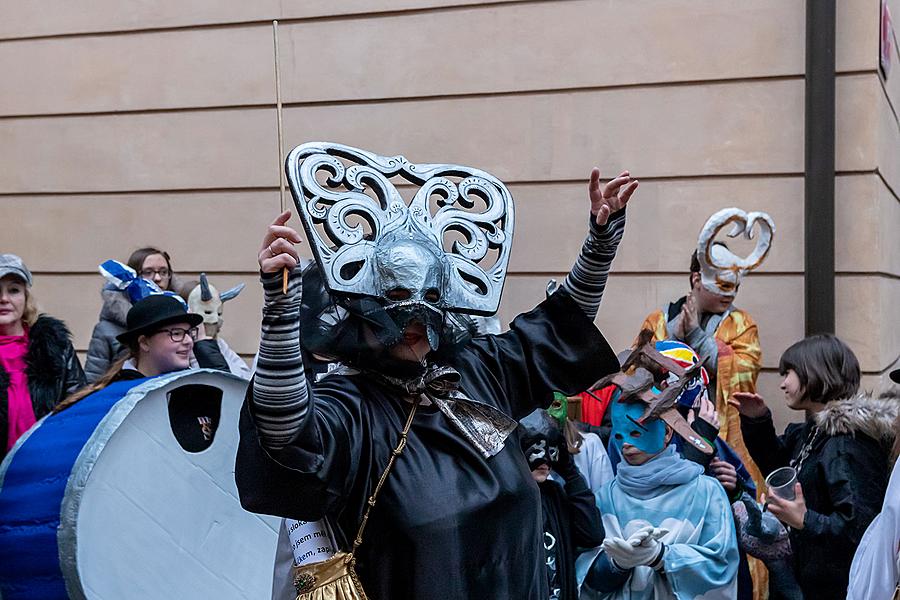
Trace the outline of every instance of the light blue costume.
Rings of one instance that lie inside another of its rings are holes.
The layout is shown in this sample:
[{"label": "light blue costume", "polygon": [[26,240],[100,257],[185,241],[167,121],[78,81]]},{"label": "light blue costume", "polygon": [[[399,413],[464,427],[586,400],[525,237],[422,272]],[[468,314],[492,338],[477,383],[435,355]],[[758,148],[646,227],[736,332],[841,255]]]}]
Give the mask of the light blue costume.
[{"label": "light blue costume", "polygon": [[[649,525],[669,530],[660,540],[666,546],[662,558],[662,573],[644,565],[627,570],[618,569],[600,548],[584,554],[576,562],[578,581],[582,583],[581,598],[593,599],[640,600],[676,598],[680,600],[723,600],[735,598],[739,554],[730,505],[721,485],[714,479],[703,475],[702,467],[679,456],[673,446],[668,446],[658,455],[643,465],[635,466],[622,462],[614,479],[601,490],[598,505],[602,514],[607,537],[627,538],[640,528]],[[589,588],[590,582],[599,582],[598,589]],[[585,580],[594,561],[592,577]]]}]

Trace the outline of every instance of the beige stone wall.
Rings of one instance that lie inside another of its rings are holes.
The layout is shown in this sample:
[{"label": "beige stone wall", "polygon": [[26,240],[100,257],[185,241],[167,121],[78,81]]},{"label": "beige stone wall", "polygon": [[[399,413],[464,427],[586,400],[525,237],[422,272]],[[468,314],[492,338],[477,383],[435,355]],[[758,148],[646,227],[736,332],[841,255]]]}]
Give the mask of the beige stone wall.
[{"label": "beige stone wall", "polygon": [[[220,289],[244,280],[249,290],[227,306],[225,335],[240,354],[251,355],[256,347],[260,301],[254,270],[259,234],[278,209],[271,19],[279,17],[287,146],[315,139],[333,140],[421,162],[456,162],[482,167],[508,182],[519,204],[516,243],[501,315],[506,320],[540,300],[548,277],[563,278],[577,251],[586,227],[585,177],[595,163],[608,175],[628,167],[642,181],[598,323],[616,348],[630,343],[644,315],[685,291],[687,260],[704,218],[724,205],[770,211],[778,226],[777,242],[763,271],[747,280],[738,300],[759,322],[764,352],[763,391],[778,405],[776,366],[781,351],[803,335],[804,3],[798,0],[600,0],[515,1],[440,0],[259,2],[221,1],[130,3],[101,0],[77,7],[69,2],[0,0],[0,73],[0,195],[4,213],[2,250],[20,253],[36,273],[36,292],[46,310],[68,320],[83,351],[99,309],[97,264],[108,256],[123,259],[138,245],[153,244],[169,249],[179,272],[207,271]],[[900,252],[892,234],[900,227],[900,56],[886,85],[878,76],[878,0],[839,1],[837,102],[838,332],[857,350],[870,387],[900,354]],[[900,0],[890,2],[900,22]]]}]

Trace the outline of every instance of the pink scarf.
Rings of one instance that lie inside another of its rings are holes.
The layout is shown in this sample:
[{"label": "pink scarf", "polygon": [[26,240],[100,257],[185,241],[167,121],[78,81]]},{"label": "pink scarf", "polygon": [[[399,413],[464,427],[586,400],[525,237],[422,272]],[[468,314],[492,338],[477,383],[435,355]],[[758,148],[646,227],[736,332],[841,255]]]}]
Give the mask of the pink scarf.
[{"label": "pink scarf", "polygon": [[33,407],[27,382],[25,357],[28,349],[28,337],[27,333],[17,336],[0,336],[0,364],[9,375],[10,381],[8,392],[8,432],[6,450],[9,451],[21,435],[27,431],[36,421]]}]

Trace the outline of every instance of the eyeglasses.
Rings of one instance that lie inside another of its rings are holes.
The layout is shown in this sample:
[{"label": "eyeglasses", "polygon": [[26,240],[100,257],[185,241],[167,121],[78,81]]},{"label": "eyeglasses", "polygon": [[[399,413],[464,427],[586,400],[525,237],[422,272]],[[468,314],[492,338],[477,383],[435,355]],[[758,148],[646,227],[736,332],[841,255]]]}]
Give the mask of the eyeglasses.
[{"label": "eyeglasses", "polygon": [[185,335],[189,335],[192,340],[196,341],[199,335],[199,327],[194,327],[190,329],[179,328],[165,329],[159,331],[156,333],[168,333],[171,341],[176,343],[183,341]]},{"label": "eyeglasses", "polygon": [[158,274],[161,278],[169,278],[171,273],[168,268],[162,268],[157,270],[153,269],[145,269],[141,271],[141,276],[146,279],[148,278],[152,278]]}]

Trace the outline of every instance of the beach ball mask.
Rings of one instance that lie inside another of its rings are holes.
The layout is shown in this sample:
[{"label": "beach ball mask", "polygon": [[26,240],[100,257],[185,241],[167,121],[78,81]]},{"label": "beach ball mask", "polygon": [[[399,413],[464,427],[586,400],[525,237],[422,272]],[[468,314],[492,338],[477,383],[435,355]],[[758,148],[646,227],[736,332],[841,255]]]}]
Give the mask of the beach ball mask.
[{"label": "beach ball mask", "polygon": [[[701,400],[707,397],[707,391],[709,383],[709,375],[705,368],[701,367],[698,375],[689,380],[678,397],[677,402],[679,407],[687,409],[699,407]],[[701,363],[699,357],[690,346],[681,342],[669,340],[655,342],[655,349],[661,354],[673,360],[686,370]],[[669,372],[663,387],[679,383],[679,378],[677,374]],[[654,394],[658,394],[662,391],[655,385],[652,390]]]},{"label": "beach ball mask", "polygon": [[665,436],[666,430],[665,423],[659,419],[649,420],[642,424],[638,421],[643,415],[646,406],[640,403],[624,403],[618,401],[620,394],[616,393],[610,408],[612,425],[611,437],[621,455],[624,445],[627,443],[648,454],[657,454],[665,448]]},{"label": "beach ball mask", "polygon": [[[652,454],[660,452],[664,448],[666,424],[687,442],[704,454],[711,455],[715,449],[693,430],[679,410],[679,398],[693,380],[701,376],[701,365],[692,362],[691,367],[686,368],[676,360],[660,352],[652,341],[653,331],[642,329],[634,350],[622,361],[620,372],[609,374],[593,385],[596,390],[612,385],[616,387],[609,410],[612,423],[612,439],[620,451],[625,444],[630,444],[642,451]],[[675,381],[670,383],[669,377],[674,373]]]}]

